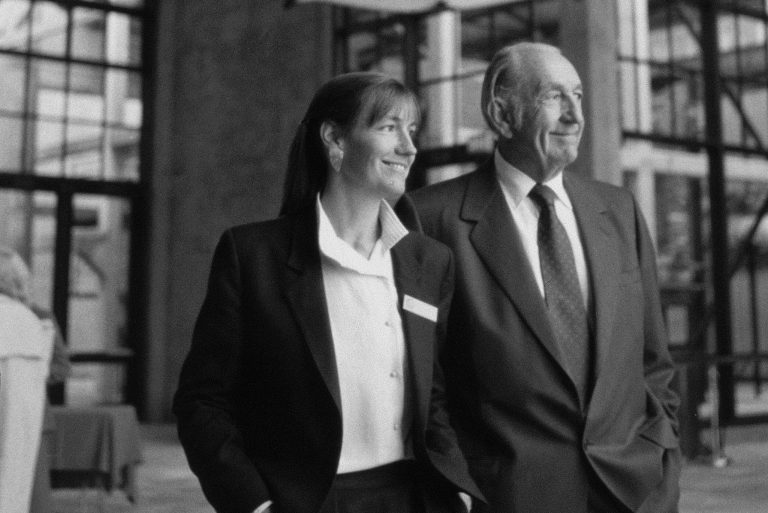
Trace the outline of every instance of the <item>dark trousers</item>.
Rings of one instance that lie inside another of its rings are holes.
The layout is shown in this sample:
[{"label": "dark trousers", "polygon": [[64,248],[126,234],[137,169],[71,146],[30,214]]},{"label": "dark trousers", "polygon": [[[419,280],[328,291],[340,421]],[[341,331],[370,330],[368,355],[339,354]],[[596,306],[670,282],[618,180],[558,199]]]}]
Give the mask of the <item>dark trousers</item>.
[{"label": "dark trousers", "polygon": [[337,475],[329,494],[319,513],[451,513],[462,510],[455,509],[460,500],[457,495],[454,502],[447,497],[444,498],[445,508],[436,509],[433,505],[434,501],[425,499],[425,490],[417,476],[415,461],[400,461],[371,469]]},{"label": "dark trousers", "polygon": [[425,513],[420,494],[414,478],[414,465],[412,461],[401,461],[371,469],[337,475],[328,497],[319,512],[323,513]]}]

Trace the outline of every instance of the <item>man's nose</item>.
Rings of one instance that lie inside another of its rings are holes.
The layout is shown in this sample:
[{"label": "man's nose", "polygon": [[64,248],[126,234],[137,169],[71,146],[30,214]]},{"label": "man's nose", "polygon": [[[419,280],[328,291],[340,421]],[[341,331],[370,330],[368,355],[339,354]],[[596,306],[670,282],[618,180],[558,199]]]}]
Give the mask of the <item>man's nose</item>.
[{"label": "man's nose", "polygon": [[578,124],[583,124],[583,115],[580,96],[572,94],[566,94],[563,98],[561,109],[562,116],[565,121]]}]

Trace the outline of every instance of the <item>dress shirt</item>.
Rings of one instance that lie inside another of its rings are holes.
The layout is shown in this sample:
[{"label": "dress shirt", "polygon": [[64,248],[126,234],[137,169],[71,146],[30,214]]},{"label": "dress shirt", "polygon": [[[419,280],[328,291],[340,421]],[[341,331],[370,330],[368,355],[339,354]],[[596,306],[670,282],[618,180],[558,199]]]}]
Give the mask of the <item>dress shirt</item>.
[{"label": "dress shirt", "polygon": [[[408,233],[388,203],[382,199],[379,212],[380,237],[376,242],[370,256],[366,259],[336,234],[318,196],[316,206],[318,221],[318,237],[324,286],[334,347],[342,406],[343,435],[341,453],[337,473],[358,471],[413,457],[412,445],[409,439],[412,413],[406,390],[405,342],[394,279],[390,249]],[[253,513],[263,513],[273,502],[267,501],[259,506]]]},{"label": "dress shirt", "polygon": [[[496,174],[515,225],[520,235],[523,246],[541,294],[544,298],[544,285],[540,265],[537,238],[539,211],[537,206],[528,195],[536,184],[533,179],[507,162],[496,149],[494,157]],[[559,173],[543,184],[552,189],[557,197],[555,204],[555,212],[566,232],[572,248],[579,283],[585,306],[589,305],[589,281],[585,255],[571,201],[564,187],[562,173]]]},{"label": "dress shirt", "polygon": [[319,240],[323,279],[338,372],[342,406],[343,436],[338,473],[364,470],[407,458],[413,455],[407,439],[411,418],[406,395],[405,344],[394,279],[390,249],[408,233],[387,202],[381,201],[379,216],[381,235],[367,259],[336,235],[318,197],[317,203]]}]

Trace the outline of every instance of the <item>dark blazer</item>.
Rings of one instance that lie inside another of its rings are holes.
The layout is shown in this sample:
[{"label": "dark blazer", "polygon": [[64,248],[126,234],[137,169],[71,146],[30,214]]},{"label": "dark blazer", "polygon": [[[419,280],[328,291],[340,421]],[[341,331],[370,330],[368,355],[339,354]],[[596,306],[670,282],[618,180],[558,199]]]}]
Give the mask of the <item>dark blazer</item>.
[{"label": "dark blazer", "polygon": [[[316,214],[313,207],[305,213],[229,229],[221,238],[214,255],[207,294],[195,327],[191,349],[183,366],[174,404],[180,438],[192,470],[198,477],[206,497],[218,512],[249,513],[270,498],[278,511],[309,513],[318,511],[330,489],[338,465],[342,438],[341,400],[331,331],[324,291],[318,243]],[[419,478],[436,497],[462,490],[481,496],[471,479],[444,410],[442,372],[435,364],[438,339],[444,338],[446,318],[452,292],[452,256],[446,247],[418,233],[410,233],[392,248],[393,267],[405,335],[414,413],[413,440]],[[401,308],[404,293],[440,308],[437,324]]]},{"label": "dark blazer", "polygon": [[414,192],[411,196],[425,234],[447,244],[453,250],[456,264],[456,285],[448,326],[445,369],[449,404],[459,439],[475,479],[491,505],[491,511],[520,513],[585,512],[589,475],[595,475],[629,509],[636,512],[646,500],[666,504],[677,504],[679,470],[667,460],[679,462],[676,420],[677,397],[669,388],[673,373],[658,295],[654,251],[641,214],[630,193],[614,186],[565,174],[564,182],[575,211],[591,279],[591,326],[596,370],[589,404],[581,404],[549,325],[546,308],[490,160],[473,173]]}]

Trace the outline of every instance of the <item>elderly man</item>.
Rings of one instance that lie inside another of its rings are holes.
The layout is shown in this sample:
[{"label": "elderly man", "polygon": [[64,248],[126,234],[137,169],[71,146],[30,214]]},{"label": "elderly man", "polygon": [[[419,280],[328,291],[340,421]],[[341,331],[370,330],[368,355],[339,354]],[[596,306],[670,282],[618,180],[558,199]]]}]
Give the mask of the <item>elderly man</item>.
[{"label": "elderly man", "polygon": [[411,194],[424,232],[452,247],[456,261],[456,289],[448,327],[449,344],[444,355],[453,418],[473,475],[490,502],[488,511],[503,513],[608,513],[627,512],[666,513],[678,511],[680,458],[676,430],[677,397],[669,387],[673,374],[659,302],[654,251],[642,215],[630,192],[563,171],[576,157],[583,128],[582,85],[575,69],[556,47],[525,42],[503,48],[495,55],[485,76],[482,99],[483,115],[499,137],[494,157],[471,174]]}]

